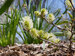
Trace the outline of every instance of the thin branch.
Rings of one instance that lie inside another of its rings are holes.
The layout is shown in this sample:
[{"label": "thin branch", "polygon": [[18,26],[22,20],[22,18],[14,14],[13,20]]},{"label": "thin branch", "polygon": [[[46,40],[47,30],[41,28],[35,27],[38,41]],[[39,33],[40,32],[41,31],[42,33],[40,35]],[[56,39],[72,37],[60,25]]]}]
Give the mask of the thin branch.
[{"label": "thin branch", "polygon": [[69,0],[73,8],[74,10],[74,7],[72,1],[73,0]]},{"label": "thin branch", "polygon": [[72,32],[73,28],[73,24],[71,28],[71,33],[72,33],[69,40],[70,42],[69,48],[70,54],[72,56],[73,56],[72,53],[72,39],[73,33]]},{"label": "thin branch", "polygon": [[54,43],[44,39],[38,37],[39,39],[44,41],[55,46],[63,48],[67,48],[68,49],[66,46]]},{"label": "thin branch", "polygon": [[[47,18],[44,18],[46,22],[53,25],[59,29],[60,30],[67,30],[67,29],[59,27],[53,23],[49,23],[46,19]],[[70,30],[69,29],[69,31],[70,31]]]},{"label": "thin branch", "polygon": [[59,29],[62,30],[66,30],[66,29],[59,27],[53,23],[51,24],[55,26]]}]

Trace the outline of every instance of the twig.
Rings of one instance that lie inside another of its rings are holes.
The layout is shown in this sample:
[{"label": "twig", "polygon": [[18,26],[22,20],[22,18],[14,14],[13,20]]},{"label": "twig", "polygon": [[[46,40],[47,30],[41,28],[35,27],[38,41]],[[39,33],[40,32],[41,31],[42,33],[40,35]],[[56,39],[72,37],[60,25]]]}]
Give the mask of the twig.
[{"label": "twig", "polygon": [[73,0],[69,0],[73,8],[74,10],[74,7],[72,1]]},{"label": "twig", "polygon": [[38,37],[39,39],[51,44],[55,46],[63,48],[67,48],[68,47],[58,44],[54,43],[44,39]]},{"label": "twig", "polygon": [[[46,22],[53,25],[59,29],[60,30],[66,30],[67,32],[67,29],[59,27],[53,23],[49,23],[46,19],[47,18],[44,18]],[[69,29],[69,31],[70,31],[70,30]]]},{"label": "twig", "polygon": [[66,30],[66,29],[59,27],[53,23],[51,24],[55,26],[59,29],[62,30]]},{"label": "twig", "polygon": [[70,38],[69,40],[70,42],[69,48],[70,54],[70,56],[74,56],[72,54],[72,40],[73,32],[72,34],[73,27],[72,25],[71,32],[72,33]]}]

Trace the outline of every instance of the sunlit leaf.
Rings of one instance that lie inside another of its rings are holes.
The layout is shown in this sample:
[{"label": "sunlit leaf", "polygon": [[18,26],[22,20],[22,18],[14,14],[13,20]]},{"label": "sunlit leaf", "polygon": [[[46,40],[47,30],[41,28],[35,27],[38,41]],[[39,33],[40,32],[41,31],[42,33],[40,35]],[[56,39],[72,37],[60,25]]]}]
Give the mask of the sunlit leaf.
[{"label": "sunlit leaf", "polygon": [[57,36],[64,36],[64,33],[62,32],[52,32]]},{"label": "sunlit leaf", "polygon": [[70,23],[70,21],[66,20],[65,21],[61,21],[57,23],[57,25],[66,24],[66,23]]},{"label": "sunlit leaf", "polygon": [[71,13],[67,12],[68,13],[70,18],[72,19],[73,17]]}]

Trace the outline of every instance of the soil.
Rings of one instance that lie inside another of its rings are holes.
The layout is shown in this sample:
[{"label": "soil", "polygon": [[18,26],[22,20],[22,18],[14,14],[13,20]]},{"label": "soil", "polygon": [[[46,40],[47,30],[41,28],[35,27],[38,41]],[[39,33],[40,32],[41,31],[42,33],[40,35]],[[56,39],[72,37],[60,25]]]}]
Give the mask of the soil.
[{"label": "soil", "polygon": [[[43,44],[18,44],[16,42],[14,46],[0,47],[0,56],[70,56],[68,49],[64,48],[60,48],[46,43],[45,46],[45,48],[43,48]],[[75,56],[75,51],[73,49],[73,56]],[[67,42],[66,46],[68,44]],[[75,47],[75,46],[74,45],[74,47]]]}]

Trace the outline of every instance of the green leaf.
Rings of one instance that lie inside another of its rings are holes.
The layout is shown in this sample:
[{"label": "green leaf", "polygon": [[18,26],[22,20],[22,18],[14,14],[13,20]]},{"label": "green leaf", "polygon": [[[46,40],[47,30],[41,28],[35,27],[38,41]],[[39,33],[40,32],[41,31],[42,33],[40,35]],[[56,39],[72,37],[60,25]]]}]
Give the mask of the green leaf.
[{"label": "green leaf", "polygon": [[44,26],[43,30],[46,31],[44,30],[48,29],[49,24],[47,22]]},{"label": "green leaf", "polygon": [[7,17],[11,19],[11,16],[7,14],[5,14]]},{"label": "green leaf", "polygon": [[73,17],[71,13],[67,12],[70,18],[72,19]]},{"label": "green leaf", "polygon": [[2,7],[0,9],[0,15],[6,11],[12,3],[14,0],[6,0]]},{"label": "green leaf", "polygon": [[41,9],[42,0],[40,0],[40,2],[38,6],[38,10],[42,10]]},{"label": "green leaf", "polygon": [[53,32],[54,35],[59,36],[64,36],[64,33],[62,32]]},{"label": "green leaf", "polygon": [[39,30],[42,29],[43,21],[44,21],[42,17],[40,20]]},{"label": "green leaf", "polygon": [[25,40],[24,44],[25,43],[27,43],[27,39],[25,34],[21,26],[19,25],[21,24],[18,25],[22,33]]},{"label": "green leaf", "polygon": [[17,31],[17,33],[21,38],[23,41],[24,42],[25,41],[20,33]]},{"label": "green leaf", "polygon": [[[61,16],[59,18],[58,16],[58,20],[54,23],[56,24],[61,20],[62,16]],[[48,32],[51,32],[55,26],[53,25],[49,30]],[[61,14],[65,14],[66,13],[68,9],[67,9]]]},{"label": "green leaf", "polygon": [[60,9],[56,10],[54,13],[55,17],[59,15],[60,13]]},{"label": "green leaf", "polygon": [[56,24],[59,25],[67,23],[70,23],[70,21],[66,20],[65,21],[61,21]]},{"label": "green leaf", "polygon": [[[60,17],[58,17],[58,20],[54,23],[56,24],[61,20],[62,16]],[[49,30],[48,32],[50,33],[55,26],[53,25]]]},{"label": "green leaf", "polygon": [[2,47],[2,39],[0,37],[0,44]]}]

